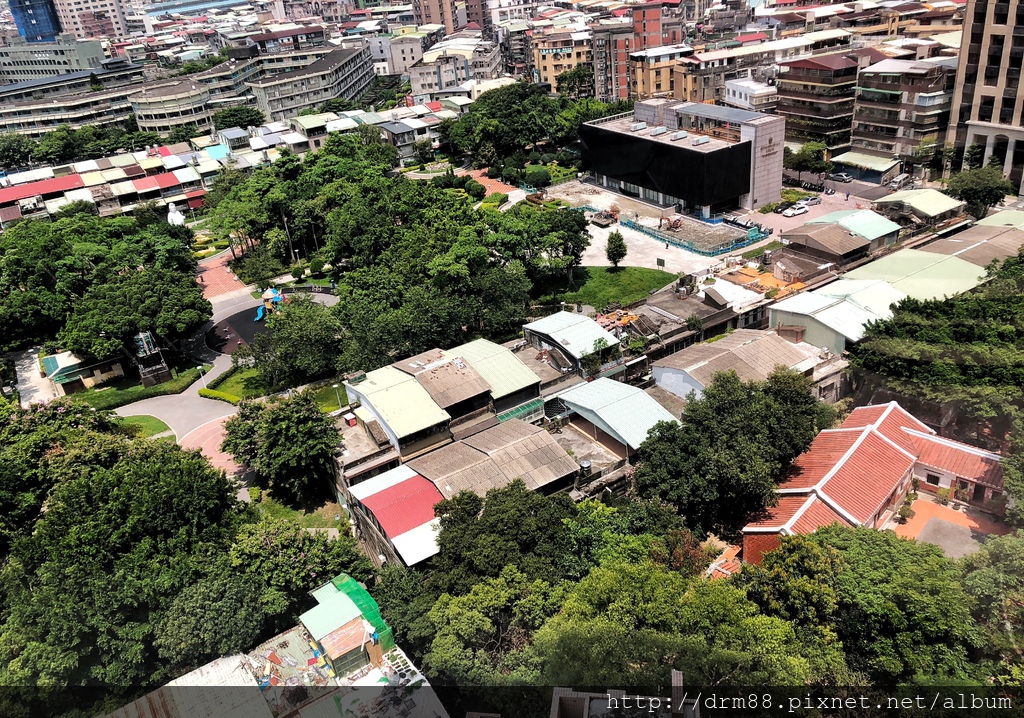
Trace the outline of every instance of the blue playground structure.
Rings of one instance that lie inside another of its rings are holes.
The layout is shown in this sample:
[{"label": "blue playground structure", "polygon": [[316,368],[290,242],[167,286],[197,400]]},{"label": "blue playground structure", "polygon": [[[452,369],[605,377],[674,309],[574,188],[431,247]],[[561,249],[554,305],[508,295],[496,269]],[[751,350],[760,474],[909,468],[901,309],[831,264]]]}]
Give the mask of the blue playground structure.
[{"label": "blue playground structure", "polygon": [[256,316],[254,320],[255,322],[259,322],[264,318],[266,310],[265,306],[262,305],[258,307]]}]

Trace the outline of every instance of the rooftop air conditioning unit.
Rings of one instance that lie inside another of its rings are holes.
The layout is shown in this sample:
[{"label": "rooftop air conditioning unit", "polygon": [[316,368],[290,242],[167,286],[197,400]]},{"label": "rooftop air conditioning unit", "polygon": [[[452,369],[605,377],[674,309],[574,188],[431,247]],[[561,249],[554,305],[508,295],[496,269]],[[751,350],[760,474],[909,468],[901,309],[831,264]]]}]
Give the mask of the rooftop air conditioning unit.
[{"label": "rooftop air conditioning unit", "polygon": [[631,132],[636,132],[644,129],[648,126],[646,122],[637,122],[630,125],[629,128]]},{"label": "rooftop air conditioning unit", "polygon": [[710,138],[706,136],[701,136],[693,139],[692,146],[696,146],[708,143]]},{"label": "rooftop air conditioning unit", "polygon": [[688,132],[684,131],[680,131],[672,134],[669,138],[672,141],[676,141],[684,139],[688,136]]},{"label": "rooftop air conditioning unit", "polygon": [[650,133],[650,137],[658,136],[666,133],[667,129],[663,126],[659,126],[652,129]]}]

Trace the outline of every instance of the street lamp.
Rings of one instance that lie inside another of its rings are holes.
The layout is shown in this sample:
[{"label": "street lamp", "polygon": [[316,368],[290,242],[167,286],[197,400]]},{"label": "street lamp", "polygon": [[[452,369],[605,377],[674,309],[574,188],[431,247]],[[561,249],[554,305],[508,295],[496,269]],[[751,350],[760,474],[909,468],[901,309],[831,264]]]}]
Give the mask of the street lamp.
[{"label": "street lamp", "polygon": [[332,385],[336,393],[337,400],[339,409],[341,408],[340,394],[339,389],[339,384],[336,383]]},{"label": "street lamp", "polygon": [[207,386],[205,379],[205,375],[203,371],[203,366],[196,367],[200,373],[200,374],[203,384],[204,389],[208,387]]}]

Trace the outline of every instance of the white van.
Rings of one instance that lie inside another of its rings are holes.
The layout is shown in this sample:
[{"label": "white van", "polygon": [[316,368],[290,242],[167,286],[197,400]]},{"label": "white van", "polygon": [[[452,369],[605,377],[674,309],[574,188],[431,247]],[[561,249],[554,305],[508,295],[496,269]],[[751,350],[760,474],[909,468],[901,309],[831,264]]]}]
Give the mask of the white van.
[{"label": "white van", "polygon": [[890,181],[889,186],[891,190],[897,191],[901,189],[912,181],[911,175],[907,174],[900,174]]}]

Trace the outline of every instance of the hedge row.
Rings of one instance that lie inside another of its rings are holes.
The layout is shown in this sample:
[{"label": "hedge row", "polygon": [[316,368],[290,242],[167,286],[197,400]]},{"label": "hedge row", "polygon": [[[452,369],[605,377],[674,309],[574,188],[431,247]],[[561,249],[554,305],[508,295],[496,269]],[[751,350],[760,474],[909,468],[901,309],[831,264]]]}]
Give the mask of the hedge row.
[{"label": "hedge row", "polygon": [[242,399],[234,395],[224,392],[218,391],[214,389],[203,388],[198,391],[200,396],[214,400],[222,401],[237,406]]}]

